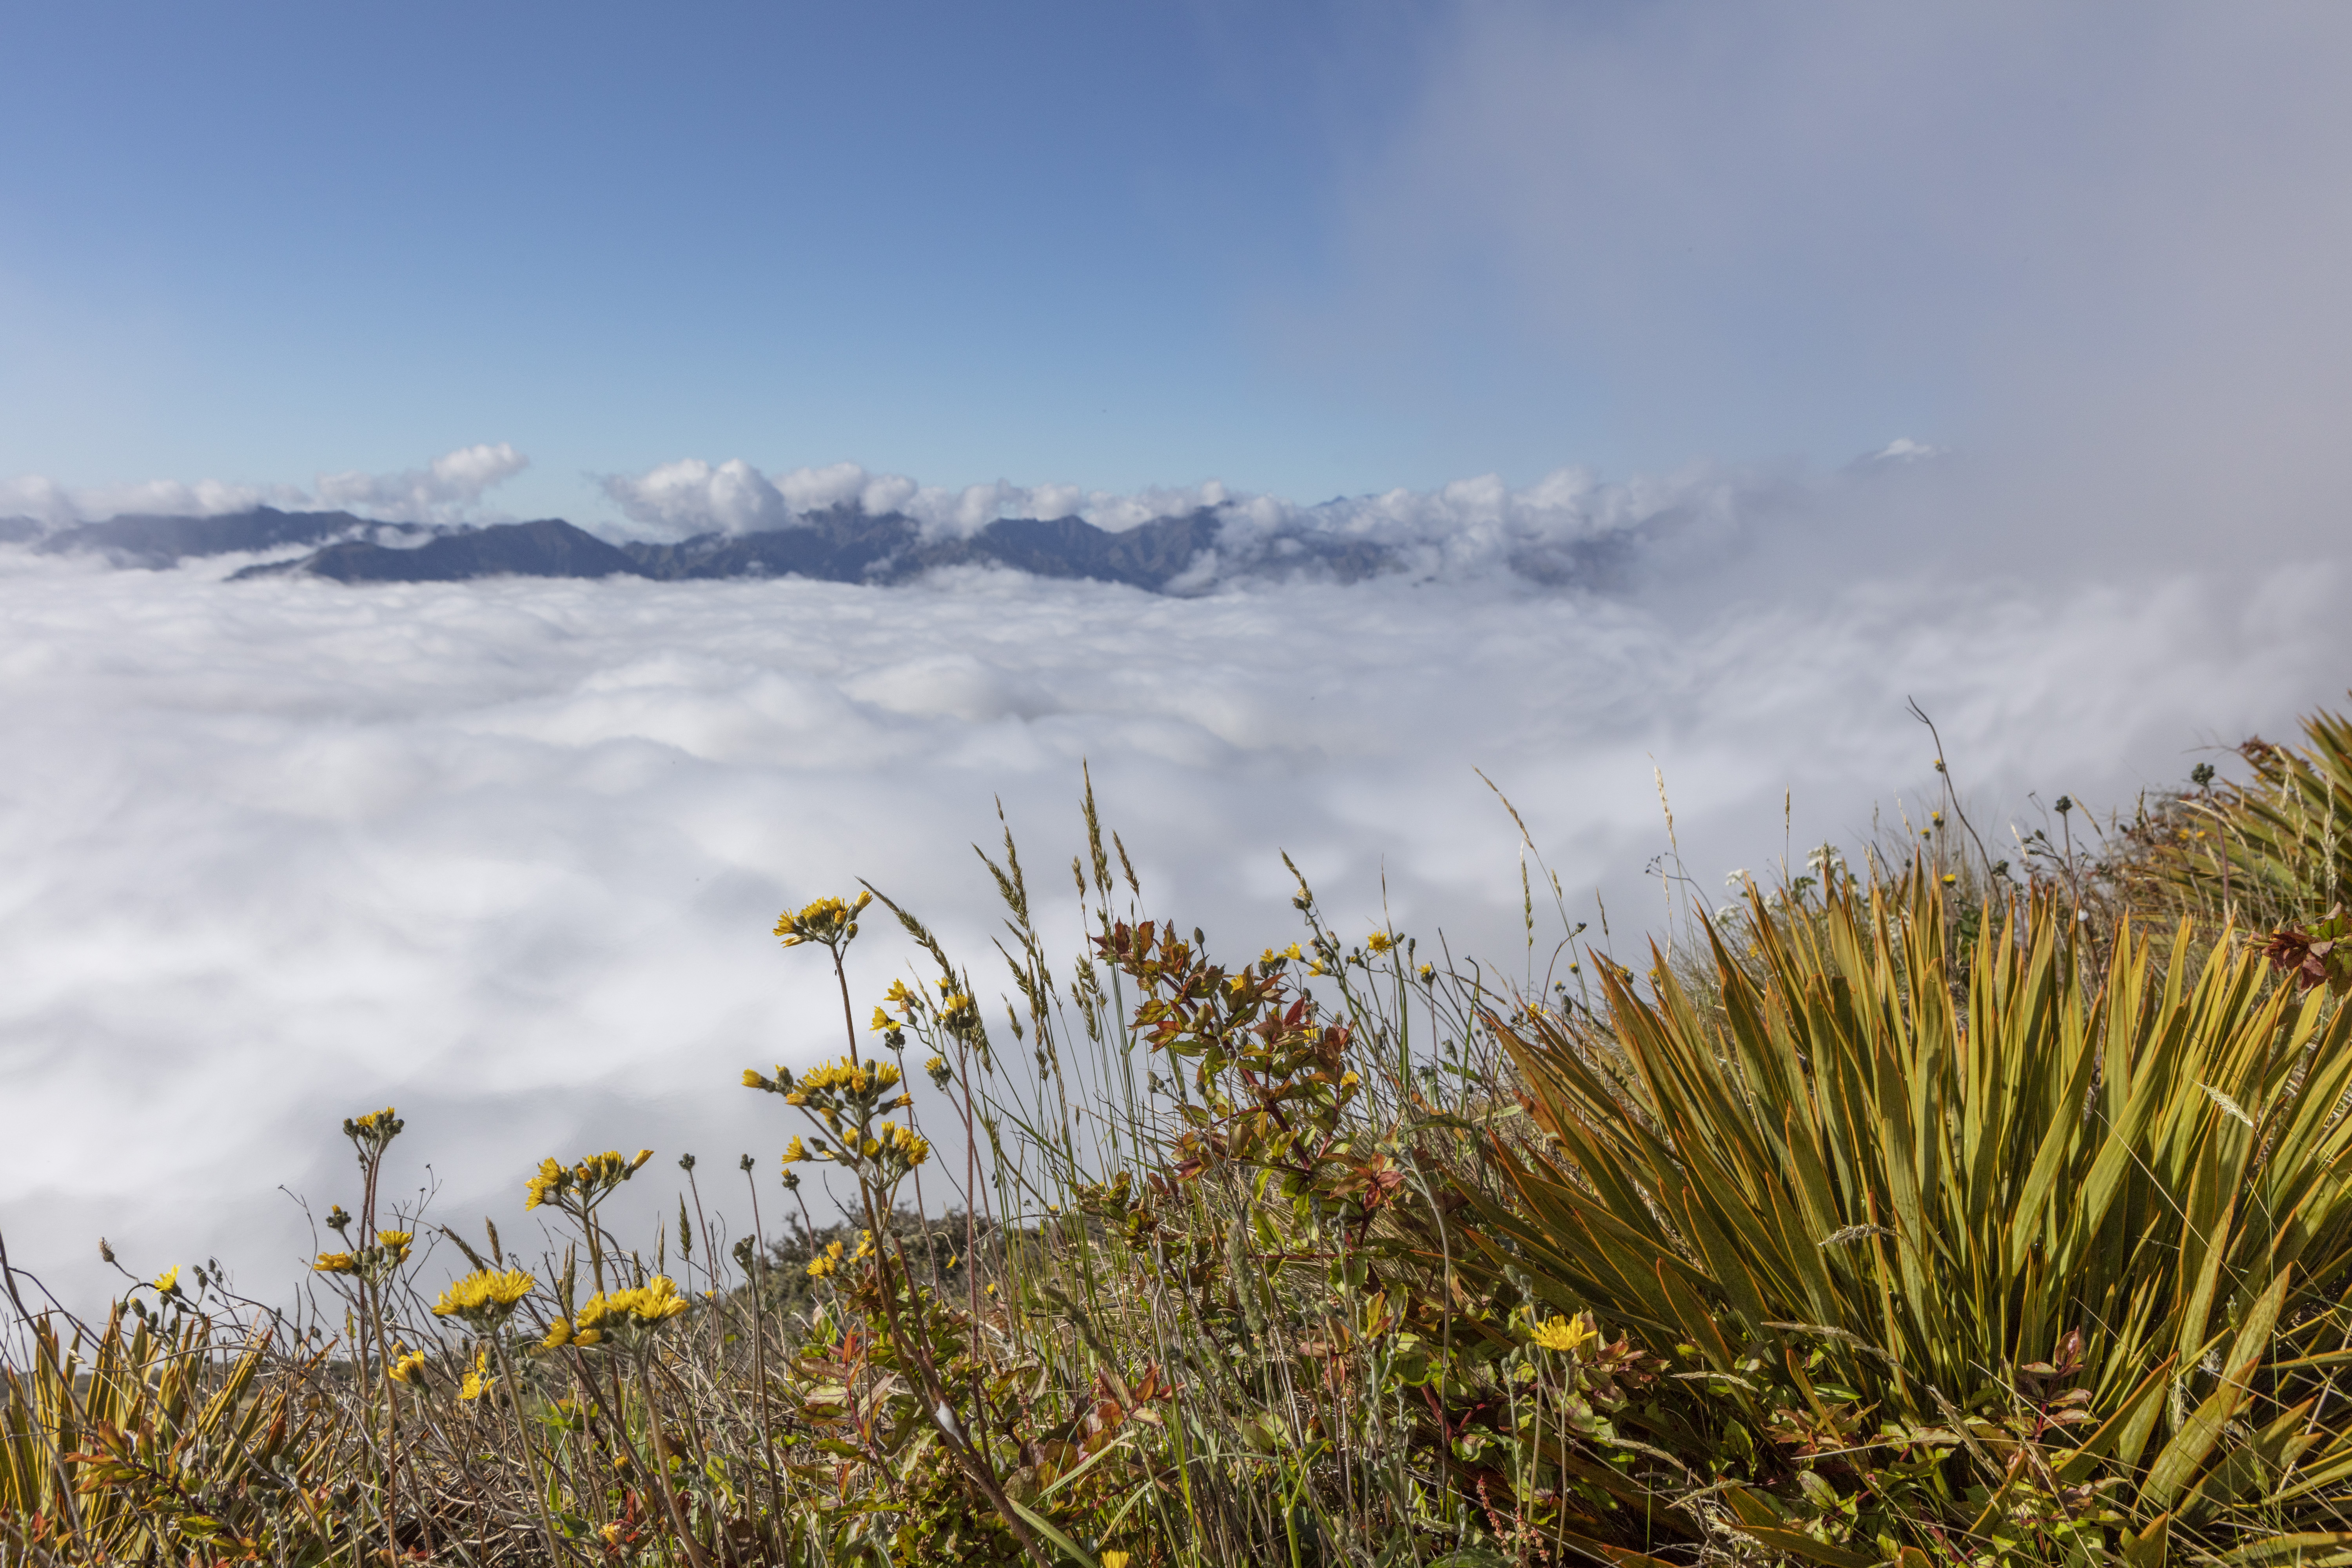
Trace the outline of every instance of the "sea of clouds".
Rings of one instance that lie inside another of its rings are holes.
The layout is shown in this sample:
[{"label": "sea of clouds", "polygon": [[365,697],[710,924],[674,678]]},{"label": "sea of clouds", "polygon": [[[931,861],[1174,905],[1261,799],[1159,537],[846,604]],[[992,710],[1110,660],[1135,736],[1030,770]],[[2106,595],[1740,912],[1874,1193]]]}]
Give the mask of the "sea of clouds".
[{"label": "sea of clouds", "polygon": [[[786,1125],[740,1069],[835,1049],[838,1002],[817,959],[779,952],[776,911],[866,879],[924,914],[986,981],[993,887],[971,846],[994,846],[999,802],[1065,947],[1075,946],[1066,867],[1080,845],[1081,763],[1133,855],[1150,910],[1244,956],[1297,935],[1286,850],[1344,931],[1388,920],[1458,956],[1523,968],[1518,832],[1478,773],[1507,791],[1580,920],[1605,897],[1618,947],[1666,917],[1660,779],[1697,890],[1873,832],[1874,813],[1916,812],[1934,785],[1914,698],[1936,717],[1956,774],[1988,836],[2038,820],[2029,792],[2126,808],[2219,744],[2339,697],[2352,632],[2337,609],[2346,578],[2330,556],[2257,559],[2234,574],[2172,560],[1972,570],[1906,548],[1863,571],[1823,572],[1806,528],[1901,510],[1877,470],[1832,481],[1661,480],[1672,506],[1613,500],[1609,487],[1561,481],[1591,515],[1698,518],[1620,591],[1547,587],[1521,573],[1432,568],[1350,584],[1258,579],[1176,596],[971,569],[888,589],[802,582],[501,581],[354,588],[320,580],[226,581],[228,559],[164,573],[0,548],[0,1220],[12,1257],[71,1300],[102,1289],[97,1238],[143,1273],[216,1254],[254,1294],[276,1299],[310,1243],[298,1194],[352,1202],[344,1116],[394,1103],[408,1120],[394,1163],[403,1187],[436,1184],[437,1212],[522,1233],[520,1180],[542,1156],[648,1145],[731,1180],[736,1154],[771,1182]],[[1359,503],[1393,537],[1441,541],[1480,504],[1507,531],[1515,504],[1483,482],[1444,494]],[[887,925],[861,939],[853,976],[861,1009],[909,963]],[[630,1216],[650,1229],[670,1184],[640,1181]],[[646,493],[688,489],[677,466],[636,481]]]}]

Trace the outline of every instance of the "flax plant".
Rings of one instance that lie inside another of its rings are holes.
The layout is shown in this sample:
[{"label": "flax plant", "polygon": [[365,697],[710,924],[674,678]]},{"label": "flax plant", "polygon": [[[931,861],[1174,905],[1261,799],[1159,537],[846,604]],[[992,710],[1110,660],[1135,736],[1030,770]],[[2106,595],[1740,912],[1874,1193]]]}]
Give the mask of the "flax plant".
[{"label": "flax plant", "polygon": [[1832,896],[1819,925],[1781,921],[1753,893],[1745,926],[1761,953],[1753,968],[1716,935],[1719,1004],[1700,1008],[1661,964],[1648,997],[1610,972],[1606,1037],[1539,1012],[1496,1023],[1528,1087],[1541,1141],[1495,1151],[1507,1183],[1494,1196],[1472,1192],[1479,1271],[1524,1278],[1544,1301],[1620,1323],[1709,1399],[1656,1414],[1653,1443],[1715,1448],[1719,1487],[1750,1537],[1832,1564],[1938,1540],[2022,1562],[2107,1531],[2139,1562],[2170,1537],[2242,1553],[2283,1522],[2309,1534],[2341,1518],[2352,1433],[2325,1418],[2352,1289],[2352,1023],[2316,993],[2266,980],[2259,957],[2218,947],[2196,963],[2188,925],[2172,932],[2159,978],[2154,939],[2125,930],[2105,973],[2088,984],[2061,958],[2072,910],[2054,892],[1980,930],[1964,984],[1956,987],[1939,881],[1916,866],[1905,879]]}]

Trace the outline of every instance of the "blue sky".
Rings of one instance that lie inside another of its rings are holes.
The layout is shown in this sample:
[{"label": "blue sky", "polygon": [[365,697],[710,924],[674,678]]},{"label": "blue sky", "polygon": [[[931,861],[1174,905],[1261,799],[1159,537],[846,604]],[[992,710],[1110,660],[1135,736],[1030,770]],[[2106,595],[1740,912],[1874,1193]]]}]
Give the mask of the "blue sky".
[{"label": "blue sky", "polygon": [[0,100],[0,472],[88,486],[163,478],[304,483],[320,472],[401,470],[473,442],[512,442],[534,465],[493,498],[507,511],[610,512],[592,479],[693,457],[776,469],[847,460],[951,487],[1000,479],[1116,489],[1216,479],[1305,501],[1497,471],[1518,484],[1570,463],[1618,476],[1703,459],[1836,465],[1899,436],[1973,449],[2104,442],[2117,464],[2179,450],[2176,426],[2305,451],[2246,392],[2308,411],[2349,335],[2328,279],[2351,254],[2338,215],[2352,153],[2341,11],[1983,7],[1227,4],[1161,5],[12,6],[0,22],[11,87]]}]

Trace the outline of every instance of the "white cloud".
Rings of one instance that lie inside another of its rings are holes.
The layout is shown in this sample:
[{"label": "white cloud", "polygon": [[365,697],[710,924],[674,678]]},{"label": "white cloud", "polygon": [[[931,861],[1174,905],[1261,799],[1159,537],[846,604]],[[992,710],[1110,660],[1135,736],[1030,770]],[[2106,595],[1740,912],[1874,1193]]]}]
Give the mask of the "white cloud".
[{"label": "white cloud", "polygon": [[[394,1160],[403,1183],[434,1171],[452,1220],[489,1213],[518,1236],[520,1177],[543,1155],[644,1143],[723,1167],[749,1150],[767,1174],[782,1130],[736,1074],[827,1048],[838,1003],[767,935],[777,908],[869,878],[911,900],[977,966],[994,921],[968,844],[992,842],[1001,795],[1065,942],[1076,940],[1049,868],[1071,850],[1080,758],[1144,875],[1153,910],[1207,927],[1220,951],[1250,952],[1291,934],[1280,848],[1297,856],[1341,923],[1370,929],[1385,889],[1400,923],[1511,968],[1520,963],[1513,830],[1470,769],[1507,787],[1577,901],[1601,884],[1623,946],[1664,908],[1640,868],[1663,845],[1650,759],[1664,767],[1690,871],[1702,887],[1780,854],[1782,791],[1794,792],[1796,845],[1866,833],[1873,804],[1933,781],[1906,696],[1931,709],[1983,826],[2031,787],[2104,802],[2184,775],[2200,740],[2286,729],[2294,711],[2328,700],[2352,654],[2338,565],[2305,560],[2259,581],[2180,575],[2015,588],[1943,575],[1822,580],[1815,593],[1699,614],[1485,583],[1231,589],[1192,599],[975,572],[889,591],[818,583],[490,582],[364,589],[293,579],[226,585],[199,569],[151,574],[0,552],[0,703],[11,716],[11,765],[0,817],[0,1219],[16,1259],[74,1292],[94,1289],[100,1233],[143,1271],[217,1251],[253,1294],[281,1297],[306,1241],[277,1184],[349,1202],[339,1118],[393,1102],[410,1121]],[[1653,505],[1571,475],[1520,493],[1492,483],[1365,504],[1365,526],[1588,527]],[[861,994],[879,991],[906,953],[877,923],[852,972]],[[627,1194],[649,1229],[662,1187]]]},{"label": "white cloud", "polygon": [[459,521],[488,490],[527,468],[530,459],[508,443],[480,444],[446,453],[426,468],[383,476],[354,472],[320,476],[315,490],[320,501],[329,507],[352,510],[386,521],[441,522]]},{"label": "white cloud", "polygon": [[296,487],[241,485],[215,480],[184,481],[163,480],[69,488],[38,475],[0,480],[0,516],[30,516],[52,528],[128,514],[213,515],[247,510],[260,505],[292,507],[307,504],[309,497]]},{"label": "white cloud", "polygon": [[220,516],[265,505],[285,510],[344,510],[383,521],[451,522],[467,520],[486,491],[528,468],[529,458],[507,443],[478,445],[448,452],[424,468],[383,475],[351,472],[319,476],[310,489],[289,484],[252,485],[213,480],[164,480],[73,488],[36,474],[0,480],[0,516],[31,516],[52,529],[129,514]]},{"label": "white cloud", "polygon": [[694,458],[660,466],[638,476],[608,476],[604,488],[633,523],[673,535],[776,529],[809,513],[840,506],[909,515],[933,535],[967,536],[1000,519],[1079,517],[1110,531],[1123,531],[1154,520],[1211,510],[1222,523],[1219,549],[1188,574],[1184,586],[1198,590],[1231,574],[1280,563],[1300,542],[1375,545],[1409,574],[1454,579],[1516,569],[1540,581],[1568,577],[1580,551],[1646,530],[1654,545],[1675,526],[1718,537],[1733,527],[1742,510],[1769,502],[1801,481],[1770,469],[1724,470],[1702,465],[1674,474],[1606,484],[1587,469],[1564,467],[1521,489],[1493,474],[1460,480],[1431,491],[1396,490],[1307,506],[1273,496],[1235,491],[1219,481],[1123,493],[1051,483],[1027,487],[1003,480],[954,489],[872,472],[853,462],[764,474],[739,458],[718,465]]},{"label": "white cloud", "polygon": [[789,522],[792,508],[772,482],[740,458],[714,466],[698,458],[662,465],[636,477],[606,477],[603,487],[631,521],[681,535],[709,531],[745,532],[778,528]]}]

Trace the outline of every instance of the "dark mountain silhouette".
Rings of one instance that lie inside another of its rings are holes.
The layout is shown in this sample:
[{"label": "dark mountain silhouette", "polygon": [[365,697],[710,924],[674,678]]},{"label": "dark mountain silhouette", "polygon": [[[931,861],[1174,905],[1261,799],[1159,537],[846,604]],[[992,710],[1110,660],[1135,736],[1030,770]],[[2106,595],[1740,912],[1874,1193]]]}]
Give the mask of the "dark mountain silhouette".
[{"label": "dark mountain silhouette", "polygon": [[646,575],[669,580],[794,574],[822,580],[844,582],[896,581],[940,562],[910,565],[920,546],[919,525],[899,512],[870,515],[855,509],[839,507],[807,514],[793,527],[742,534],[704,534],[676,544],[631,543],[622,547],[640,564]]},{"label": "dark mountain silhouette", "polygon": [[360,539],[331,544],[298,561],[248,568],[234,575],[238,579],[268,574],[303,574],[347,583],[452,582],[501,575],[584,578],[644,574],[636,563],[614,545],[561,520],[541,520],[440,534],[415,547],[390,547]]},{"label": "dark mountain silhouette", "polygon": [[205,516],[130,514],[59,530],[38,540],[34,548],[42,552],[94,552],[106,553],[118,565],[166,568],[188,557],[257,551],[314,542],[384,527],[345,512],[287,512],[263,506],[244,512]]},{"label": "dark mountain silhouette", "polygon": [[[454,582],[499,575],[593,578],[629,575],[666,581],[794,575],[834,582],[888,584],[947,566],[996,566],[1051,578],[1097,580],[1166,593],[1191,572],[1208,565],[1221,543],[1222,518],[1205,508],[1110,532],[1079,518],[995,520],[969,536],[928,537],[916,521],[898,512],[873,514],[848,506],[804,514],[784,528],[741,534],[710,533],[672,543],[610,542],[557,518],[473,528],[378,523],[343,512],[287,512],[266,507],[222,516],[125,516],[44,533],[33,520],[0,520],[0,541],[31,542],[41,552],[100,552],[120,566],[168,567],[188,558],[317,545],[308,555],[246,567],[235,578],[307,574],[345,583]],[[1391,554],[1381,547],[1307,533],[1260,543],[1246,559],[1223,561],[1223,574],[1315,568],[1350,582],[1390,568]]]},{"label": "dark mountain silhouette", "polygon": [[1214,546],[1221,528],[1213,510],[1202,509],[1184,515],[1155,519],[1126,531],[1111,533],[1074,516],[1057,520],[1003,519],[991,522],[969,542],[975,556],[1040,575],[1080,577],[1129,584],[1158,591],[1186,570],[1201,552]]}]

